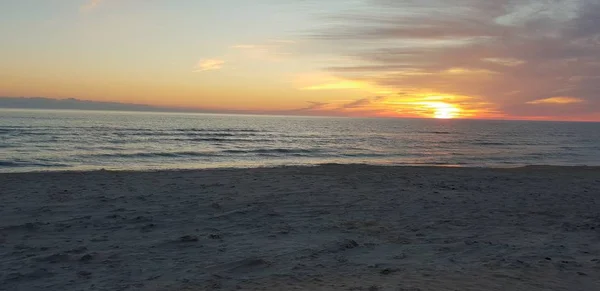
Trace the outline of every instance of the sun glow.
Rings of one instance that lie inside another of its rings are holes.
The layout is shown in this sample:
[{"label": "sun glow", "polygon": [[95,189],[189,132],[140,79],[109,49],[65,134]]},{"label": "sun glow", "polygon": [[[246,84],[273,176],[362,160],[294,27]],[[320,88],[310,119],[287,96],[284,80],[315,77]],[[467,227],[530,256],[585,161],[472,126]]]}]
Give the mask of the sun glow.
[{"label": "sun glow", "polygon": [[399,98],[389,99],[380,102],[389,107],[398,108],[398,113],[402,116],[410,116],[426,118],[446,119],[461,118],[469,118],[477,115],[481,111],[474,107],[469,107],[469,103],[465,101],[471,99],[465,96],[438,94],[417,94],[405,95]]},{"label": "sun glow", "polygon": [[433,113],[433,117],[439,119],[450,119],[458,117],[460,113],[460,108],[459,108],[455,105],[443,102],[428,102],[424,104],[424,105],[432,109]]}]

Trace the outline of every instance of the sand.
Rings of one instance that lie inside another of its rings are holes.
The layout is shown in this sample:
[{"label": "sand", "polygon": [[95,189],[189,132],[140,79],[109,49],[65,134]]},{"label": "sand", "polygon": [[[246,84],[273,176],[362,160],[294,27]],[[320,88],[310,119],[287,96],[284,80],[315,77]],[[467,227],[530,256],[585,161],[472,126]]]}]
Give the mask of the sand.
[{"label": "sand", "polygon": [[324,165],[316,167],[296,167],[143,172],[117,172],[109,171],[0,174],[0,290],[372,290],[600,290],[600,168],[533,167],[514,169],[391,167],[356,165]]}]

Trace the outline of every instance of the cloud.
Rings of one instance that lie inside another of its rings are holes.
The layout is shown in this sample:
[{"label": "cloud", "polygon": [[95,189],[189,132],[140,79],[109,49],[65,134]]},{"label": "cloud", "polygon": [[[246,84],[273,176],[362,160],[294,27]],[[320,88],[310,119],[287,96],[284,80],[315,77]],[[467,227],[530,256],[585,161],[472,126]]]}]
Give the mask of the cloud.
[{"label": "cloud", "polygon": [[261,47],[256,45],[241,44],[239,45],[235,45],[231,46],[231,48],[238,49],[253,49]]},{"label": "cloud", "polygon": [[295,87],[299,90],[310,91],[329,91],[356,90],[376,94],[394,94],[384,87],[374,85],[366,81],[356,80],[352,80],[341,78],[325,73],[318,73],[312,72],[310,73],[303,73],[295,75],[293,82]]},{"label": "cloud", "polygon": [[316,111],[326,109],[329,104],[324,102],[316,102],[310,101],[307,103],[311,104],[309,106],[304,108],[298,109],[300,111]]},{"label": "cloud", "polygon": [[206,59],[198,62],[194,69],[194,72],[201,72],[213,70],[218,70],[222,68],[225,63],[225,61],[217,59]]},{"label": "cloud", "polygon": [[491,118],[496,118],[505,117],[503,114],[491,108],[489,103],[475,101],[468,97],[460,96],[436,95],[421,95],[413,93],[404,93],[387,96],[368,97],[352,100],[341,100],[326,102],[309,102],[309,106],[284,112],[291,114],[323,115],[342,116],[369,116],[392,117],[406,117],[421,118],[426,117],[449,118],[473,118],[476,112],[478,117]]},{"label": "cloud", "polygon": [[552,98],[548,98],[536,100],[528,102],[526,103],[529,104],[535,104],[533,105],[542,104],[551,104],[555,105],[568,104],[581,103],[585,101],[583,100],[578,98],[572,97],[550,97]]},{"label": "cloud", "polygon": [[270,40],[269,42],[277,44],[285,44],[289,45],[291,44],[295,44],[298,42],[293,40],[276,39],[274,40]]},{"label": "cloud", "polygon": [[80,10],[83,12],[87,12],[90,11],[94,9],[104,1],[105,0],[89,0],[87,3],[82,6]]},{"label": "cloud", "polygon": [[323,102],[308,101],[309,105],[305,107],[286,111],[285,114],[323,115],[338,116],[365,116],[369,115],[388,116],[394,116],[389,114],[389,109],[381,108],[380,97],[367,98],[369,97],[351,101]]},{"label": "cloud", "polygon": [[491,62],[492,63],[501,65],[506,66],[511,66],[509,67],[518,66],[524,64],[525,62],[521,60],[508,58],[484,58],[483,61]]},{"label": "cloud", "polygon": [[593,0],[500,0],[496,1],[474,0],[421,0],[363,0],[364,9],[329,16],[328,24],[311,34],[311,40],[324,49],[319,53],[330,53],[353,60],[343,65],[332,65],[323,69],[348,83],[363,82],[397,91],[423,91],[471,97],[468,102],[489,105],[490,110],[498,110],[514,117],[527,117],[541,114],[532,106],[522,104],[556,104],[556,109],[544,109],[545,116],[561,116],[560,106],[575,104],[575,99],[548,98],[547,96],[577,96],[578,102],[587,104],[572,109],[569,114],[586,116],[600,113],[600,19],[600,2]]},{"label": "cloud", "polygon": [[372,105],[374,103],[380,102],[384,100],[386,98],[379,96],[371,98],[364,98],[349,102],[341,105],[340,108],[346,109],[357,108],[362,108],[366,106]]},{"label": "cloud", "polygon": [[365,84],[361,82],[346,80],[342,80],[330,83],[326,83],[315,85],[304,87],[300,89],[302,90],[335,90],[356,89],[360,89],[365,87]]},{"label": "cloud", "polygon": [[258,44],[238,44],[230,46],[230,49],[238,50],[237,54],[238,53],[248,58],[259,60],[276,62],[281,61],[289,57],[291,53],[285,50],[290,46],[293,45],[297,42],[289,40],[271,40]]}]

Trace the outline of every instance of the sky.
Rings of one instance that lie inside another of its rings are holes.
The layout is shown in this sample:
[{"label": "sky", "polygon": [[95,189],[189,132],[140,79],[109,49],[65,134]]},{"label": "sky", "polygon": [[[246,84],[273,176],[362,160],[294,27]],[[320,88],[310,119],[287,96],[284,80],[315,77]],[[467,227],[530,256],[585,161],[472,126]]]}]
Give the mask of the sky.
[{"label": "sky", "polygon": [[561,120],[600,121],[600,1],[592,0],[286,0],[0,0],[0,97],[20,97],[78,98],[84,100],[132,103],[182,108],[308,115]]}]

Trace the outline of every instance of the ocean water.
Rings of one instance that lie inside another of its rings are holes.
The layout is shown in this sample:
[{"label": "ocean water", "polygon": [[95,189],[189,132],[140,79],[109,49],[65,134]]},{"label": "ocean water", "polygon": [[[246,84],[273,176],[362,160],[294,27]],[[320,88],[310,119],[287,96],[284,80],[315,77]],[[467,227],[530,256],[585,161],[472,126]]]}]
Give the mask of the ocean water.
[{"label": "ocean water", "polygon": [[359,163],[397,165],[422,165],[500,167],[512,167],[528,165],[579,165],[600,166],[600,123],[409,119],[376,119],[227,115],[170,113],[25,110],[0,110],[0,172],[19,172],[47,170],[130,169],[246,167],[282,165],[307,165],[325,163]]}]

